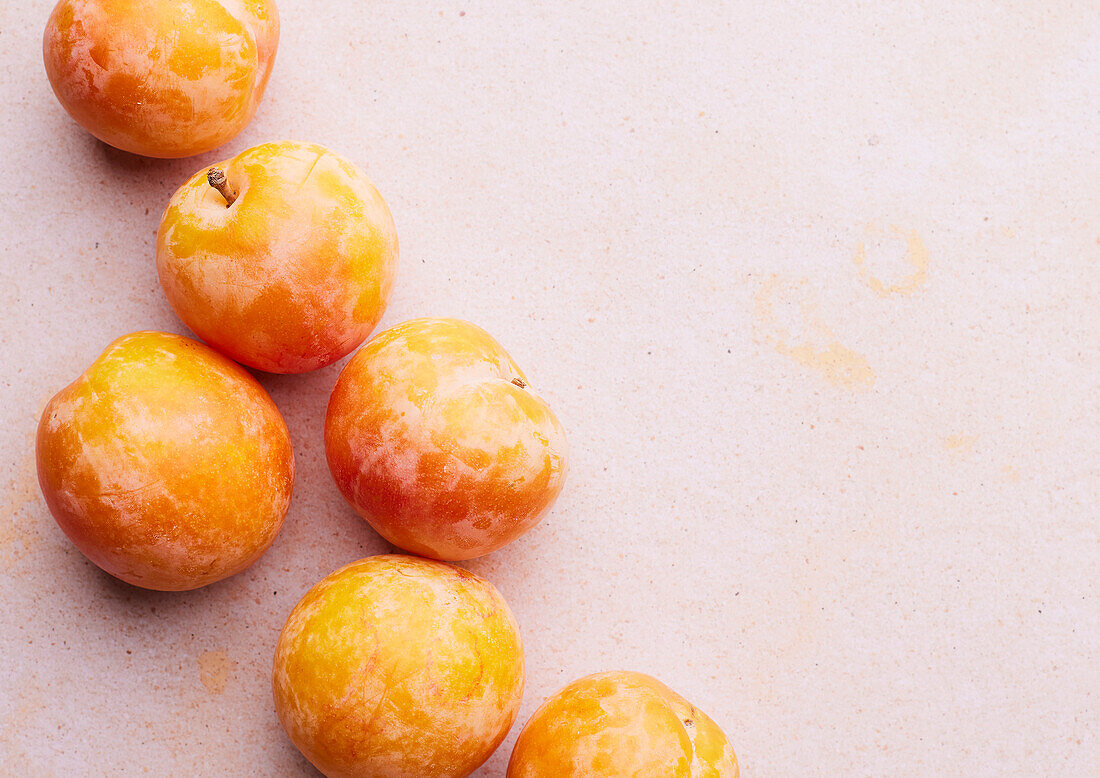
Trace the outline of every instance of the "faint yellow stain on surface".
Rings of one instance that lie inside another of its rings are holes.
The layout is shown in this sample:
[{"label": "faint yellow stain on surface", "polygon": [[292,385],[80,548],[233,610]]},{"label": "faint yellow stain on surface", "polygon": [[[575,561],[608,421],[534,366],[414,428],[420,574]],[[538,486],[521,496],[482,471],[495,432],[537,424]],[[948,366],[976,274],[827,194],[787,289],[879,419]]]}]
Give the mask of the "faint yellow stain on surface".
[{"label": "faint yellow stain on surface", "polygon": [[10,566],[21,559],[32,550],[38,536],[28,531],[28,507],[37,504],[40,499],[33,442],[29,446],[28,452],[8,486],[6,497],[0,510],[0,565]]},{"label": "faint yellow stain on surface", "polygon": [[1019,470],[1016,467],[1009,465],[1002,467],[1001,472],[1002,480],[1011,483],[1018,483],[1021,479]]},{"label": "faint yellow stain on surface", "polygon": [[[792,281],[772,275],[756,293],[754,311],[756,323],[765,338],[777,352],[792,359],[801,366],[820,372],[828,382],[856,391],[863,391],[871,388],[876,377],[866,357],[841,344],[832,329],[821,319],[806,280]],[[797,306],[804,330],[796,335],[778,320],[774,306],[777,301],[782,304]]]},{"label": "faint yellow stain on surface", "polygon": [[46,697],[36,675],[31,671],[22,675],[21,680],[14,682],[9,690],[11,694],[8,711],[0,721],[0,756],[10,759],[14,759],[17,763],[28,764],[28,744],[32,749],[36,743],[32,733],[36,732],[40,714],[53,710],[53,705],[47,703]]},{"label": "faint yellow stain on surface", "polygon": [[962,454],[971,452],[977,440],[977,436],[959,433],[955,433],[944,438],[944,446],[947,450]]},{"label": "faint yellow stain on surface", "polygon": [[227,652],[223,650],[205,651],[198,659],[200,681],[207,691],[213,694],[222,694],[227,686],[230,668],[230,662]]},{"label": "faint yellow stain on surface", "polygon": [[929,254],[920,237],[915,231],[892,225],[887,230],[874,224],[868,224],[865,228],[866,239],[878,239],[888,238],[898,241],[904,241],[905,249],[903,260],[910,272],[895,283],[888,283],[871,274],[867,266],[867,240],[862,241],[858,244],[853,260],[858,270],[860,278],[879,296],[910,295],[927,283],[930,260]]}]

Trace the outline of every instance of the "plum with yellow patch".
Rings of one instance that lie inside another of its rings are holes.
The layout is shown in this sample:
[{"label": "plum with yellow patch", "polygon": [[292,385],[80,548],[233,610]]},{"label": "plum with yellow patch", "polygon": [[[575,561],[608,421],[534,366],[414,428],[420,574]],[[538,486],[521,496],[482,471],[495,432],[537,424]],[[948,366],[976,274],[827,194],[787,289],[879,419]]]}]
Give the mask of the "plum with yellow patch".
[{"label": "plum with yellow patch", "polygon": [[43,40],[45,68],[55,94],[68,113],[90,133],[111,146],[140,155],[163,158],[185,157],[209,151],[231,140],[249,123],[261,101],[275,58],[279,37],[279,19],[274,0],[59,0],[48,21]]},{"label": "plum with yellow patch", "polygon": [[442,563],[397,554],[364,559],[337,570],[313,587],[293,609],[279,638],[274,660],[273,689],[277,713],[292,742],[328,778],[463,778],[483,763],[501,743],[514,722],[524,690],[524,656],[517,625],[502,596],[491,583],[470,572]]},{"label": "plum with yellow patch", "polygon": [[640,673],[620,671],[591,675],[573,682],[554,694],[533,714],[516,741],[507,772],[507,778],[739,778],[738,761],[723,731],[707,716],[658,680]]},{"label": "plum with yellow patch", "polygon": [[244,369],[200,343],[176,335],[141,331],[115,340],[78,379],[56,395],[46,406],[38,428],[36,450],[38,477],[47,505],[58,524],[84,555],[105,571],[130,584],[157,590],[187,590],[210,584],[247,568],[270,546],[281,526],[291,498],[294,474],[292,444],[283,417],[261,386]]},{"label": "plum with yellow patch", "polygon": [[156,243],[159,279],[172,307],[188,327],[216,349],[243,364],[273,373],[299,373],[323,367],[349,354],[367,338],[382,315],[391,292],[398,254],[396,229],[385,201],[367,178],[351,163],[320,145],[289,141],[259,145],[194,176],[174,194],[163,216]]},{"label": "plum with yellow patch", "polygon": [[486,554],[510,542],[534,526],[558,496],[567,472],[566,434],[546,402],[536,394],[514,361],[487,332],[467,322],[450,319],[420,319],[406,322],[377,335],[347,363],[338,380],[328,406],[325,430],[326,455],[334,478],[345,498],[386,539],[404,550],[441,560],[463,560]]}]

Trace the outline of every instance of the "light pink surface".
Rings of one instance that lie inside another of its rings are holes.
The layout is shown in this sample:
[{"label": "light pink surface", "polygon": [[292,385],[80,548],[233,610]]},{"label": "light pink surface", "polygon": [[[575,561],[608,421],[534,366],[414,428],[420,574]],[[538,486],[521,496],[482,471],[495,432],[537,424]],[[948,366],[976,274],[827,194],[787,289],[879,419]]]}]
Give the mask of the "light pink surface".
[{"label": "light pink surface", "polygon": [[[6,186],[0,242],[0,427],[5,509],[0,528],[0,773],[19,775],[311,775],[273,715],[269,683],[271,653],[285,615],[308,586],[339,565],[389,549],[340,499],[321,450],[323,409],[339,365],[309,375],[261,378],[286,416],[296,447],[299,480],[285,528],[269,553],[247,573],[193,594],[151,594],[113,581],[79,555],[50,520],[34,482],[33,433],[41,407],[118,335],[143,328],[183,332],[157,286],[153,243],[160,213],[174,189],[203,164],[272,138],[290,137],[322,143],[363,166],[394,211],[403,253],[385,326],[416,316],[459,316],[478,323],[503,342],[569,431],[573,466],[561,500],[540,527],[516,543],[468,566],[493,580],[509,600],[525,636],[529,677],[521,719],[569,679],[617,667],[653,673],[714,717],[734,741],[746,776],[849,775],[1085,776],[1097,768],[1098,484],[1100,27],[1088,3],[585,3],[282,2],[283,40],[265,103],[246,133],[216,153],[184,161],[150,162],[108,149],[77,128],[53,99],[41,65],[40,38],[50,1],[0,2],[0,178]],[[501,776],[517,729],[479,775]]]}]

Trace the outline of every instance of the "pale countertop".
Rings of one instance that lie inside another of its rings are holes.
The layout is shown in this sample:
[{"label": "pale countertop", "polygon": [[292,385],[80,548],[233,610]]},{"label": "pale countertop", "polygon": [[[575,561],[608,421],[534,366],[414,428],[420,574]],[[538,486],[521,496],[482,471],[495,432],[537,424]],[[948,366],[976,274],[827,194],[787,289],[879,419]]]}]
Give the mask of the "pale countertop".
[{"label": "pale countertop", "polygon": [[[463,316],[501,340],[555,409],[571,437],[572,469],[560,501],[535,532],[468,567],[494,580],[514,609],[526,642],[528,685],[520,720],[563,683],[596,670],[635,669],[656,675],[713,716],[732,738],[746,776],[1089,776],[1098,765],[1100,519],[1100,24],[1088,2],[526,2],[425,3],[281,0],[283,39],[268,93],[252,126],[218,153],[170,163],[139,159],[104,147],[76,127],[53,98],[41,64],[40,39],[52,0],[0,2],[0,177],[6,188],[0,227],[0,447],[4,508],[0,532],[0,773],[24,776],[315,776],[281,731],[270,700],[270,655],[287,612],[310,585],[341,564],[389,549],[343,502],[327,471],[322,448],[322,412],[339,366],[302,376],[260,378],[288,419],[299,472],[287,525],[266,557],[240,576],[191,594],[148,593],[114,581],[82,558],[47,515],[33,472],[33,434],[42,405],[119,335],[142,328],[185,332],[162,296],[154,269],[154,234],[167,197],[196,169],[263,141],[288,137],[322,143],[362,165],[392,206],[403,252],[386,326],[417,316]],[[501,777],[518,727],[478,775]]]}]

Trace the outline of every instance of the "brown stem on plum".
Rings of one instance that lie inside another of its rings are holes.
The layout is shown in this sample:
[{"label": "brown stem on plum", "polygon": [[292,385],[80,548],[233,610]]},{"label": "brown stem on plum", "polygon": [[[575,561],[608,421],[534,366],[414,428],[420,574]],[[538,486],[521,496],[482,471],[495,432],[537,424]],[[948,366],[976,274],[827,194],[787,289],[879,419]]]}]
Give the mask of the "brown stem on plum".
[{"label": "brown stem on plum", "polygon": [[515,378],[510,382],[520,388],[526,388],[527,384],[523,380],[519,378]]},{"label": "brown stem on plum", "polygon": [[236,200],[238,195],[228,183],[225,172],[219,168],[214,167],[209,169],[207,176],[208,183],[221,194],[226,201],[227,209]]}]

